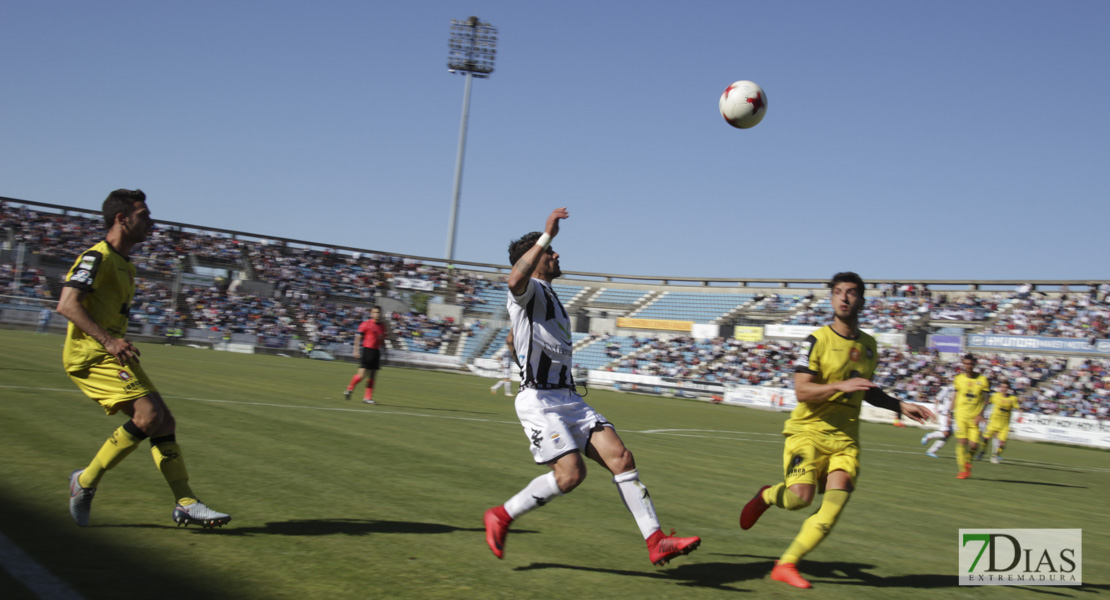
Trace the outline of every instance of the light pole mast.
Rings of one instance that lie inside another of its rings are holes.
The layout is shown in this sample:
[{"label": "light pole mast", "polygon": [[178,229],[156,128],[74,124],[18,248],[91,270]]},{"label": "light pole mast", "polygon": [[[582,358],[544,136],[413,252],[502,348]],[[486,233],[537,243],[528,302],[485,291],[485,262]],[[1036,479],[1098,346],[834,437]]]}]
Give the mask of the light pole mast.
[{"label": "light pole mast", "polygon": [[449,261],[454,261],[455,239],[460,191],[465,150],[472,78],[488,78],[494,69],[494,61],[496,53],[497,29],[486,23],[480,22],[477,17],[472,16],[463,21],[451,19],[451,36],[449,40],[448,69],[450,73],[462,73],[465,77],[464,96],[456,163],[445,258]]}]

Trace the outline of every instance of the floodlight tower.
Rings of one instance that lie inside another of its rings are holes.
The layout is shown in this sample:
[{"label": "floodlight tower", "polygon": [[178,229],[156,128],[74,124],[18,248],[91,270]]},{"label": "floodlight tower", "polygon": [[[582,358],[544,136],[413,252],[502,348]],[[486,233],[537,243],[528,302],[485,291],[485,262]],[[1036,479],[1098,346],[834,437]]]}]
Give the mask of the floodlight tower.
[{"label": "floodlight tower", "polygon": [[456,226],[467,130],[471,84],[473,78],[488,78],[494,70],[494,61],[496,53],[497,29],[473,16],[463,21],[452,19],[447,67],[450,73],[462,73],[465,77],[464,96],[451,207],[449,221],[449,228],[446,247],[446,259],[451,262],[454,258]]}]

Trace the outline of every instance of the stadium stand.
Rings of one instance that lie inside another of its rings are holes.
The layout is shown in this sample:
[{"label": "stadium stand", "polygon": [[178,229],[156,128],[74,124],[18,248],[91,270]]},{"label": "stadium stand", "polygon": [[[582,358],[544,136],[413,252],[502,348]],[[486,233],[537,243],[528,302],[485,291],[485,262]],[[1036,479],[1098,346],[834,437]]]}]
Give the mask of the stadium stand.
[{"label": "stadium stand", "polygon": [[644,307],[628,315],[630,318],[675,320],[680,321],[692,321],[700,323],[713,323],[727,314],[745,305],[753,300],[753,294],[669,292],[665,292]]},{"label": "stadium stand", "polygon": [[[461,362],[497,356],[504,346],[506,289],[504,267],[477,264],[474,268],[428,264],[422,259],[168,223],[158,226],[133,259],[141,275],[132,309],[133,325],[155,338],[161,329],[174,326],[255,340],[258,347],[290,351],[307,341],[349,357],[354,331],[373,306],[392,302],[386,310],[390,331],[387,348],[413,353],[456,356]],[[751,323],[821,326],[832,320],[831,306],[818,280],[804,292],[743,289],[739,291],[702,290],[669,282],[625,284],[568,279],[552,286],[563,303],[576,317],[594,313],[602,329],[572,333],[577,368],[765,386],[792,387],[792,361],[800,340],[774,339],[752,342],[723,337],[696,339],[687,332],[618,330],[614,316],[723,325]],[[925,285],[880,282],[861,315],[861,324],[880,333],[901,334],[926,331],[931,322],[952,323],[958,332],[1105,340],[1110,332],[1110,281],[1044,291],[1024,283],[1011,292],[931,290]],[[102,237],[102,223],[92,211],[0,201],[0,296],[44,302],[57,297],[61,279],[76,255]],[[1110,359],[1079,356],[980,354],[981,368],[994,380],[1011,380],[1026,412],[1109,420]],[[886,345],[876,382],[909,400],[928,401],[955,375],[959,363],[901,345]],[[434,297],[442,314],[415,312],[410,305],[416,293]]]}]

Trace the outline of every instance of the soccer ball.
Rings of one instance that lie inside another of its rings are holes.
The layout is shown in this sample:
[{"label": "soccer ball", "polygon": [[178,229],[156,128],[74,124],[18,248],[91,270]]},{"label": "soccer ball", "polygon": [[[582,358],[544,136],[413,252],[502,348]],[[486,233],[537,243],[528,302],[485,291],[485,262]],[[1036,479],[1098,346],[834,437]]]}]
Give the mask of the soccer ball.
[{"label": "soccer ball", "polygon": [[766,113],[767,107],[767,98],[765,93],[759,85],[751,81],[741,80],[733,83],[726,88],[720,97],[719,106],[721,114],[728,123],[735,128],[744,129],[750,128],[760,123]]}]

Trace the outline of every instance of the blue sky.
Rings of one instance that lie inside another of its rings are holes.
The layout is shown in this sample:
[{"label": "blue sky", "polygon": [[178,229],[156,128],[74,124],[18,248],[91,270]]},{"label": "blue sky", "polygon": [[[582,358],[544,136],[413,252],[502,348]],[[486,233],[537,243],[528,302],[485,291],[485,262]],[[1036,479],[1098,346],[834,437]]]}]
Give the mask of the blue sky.
[{"label": "blue sky", "polygon": [[[455,255],[457,259],[505,264],[508,241],[542,225],[552,208],[566,205],[572,215],[555,243],[565,270],[701,277],[822,277],[847,268],[873,279],[1106,279],[1110,214],[1110,34],[1110,3],[1101,1],[599,2],[208,2],[6,2],[0,8],[0,195],[94,209],[111,189],[137,186],[147,191],[155,218],[415,255],[444,257],[464,80],[445,71],[449,21],[475,15],[500,29],[496,73],[474,83]],[[769,110],[761,125],[745,131],[730,129],[717,112],[717,98],[729,82],[755,80],[767,91]]]}]

